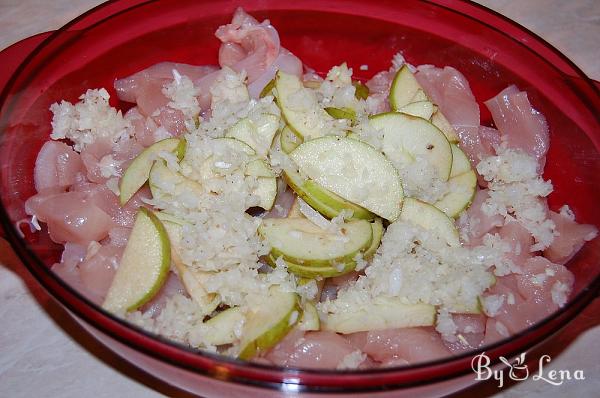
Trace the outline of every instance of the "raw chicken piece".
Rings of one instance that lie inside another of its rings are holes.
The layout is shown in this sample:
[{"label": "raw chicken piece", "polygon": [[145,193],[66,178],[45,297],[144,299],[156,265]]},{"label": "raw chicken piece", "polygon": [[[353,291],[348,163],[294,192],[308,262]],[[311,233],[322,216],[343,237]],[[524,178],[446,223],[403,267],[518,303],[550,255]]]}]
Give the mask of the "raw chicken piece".
[{"label": "raw chicken piece", "polygon": [[120,142],[119,145],[113,148],[113,155],[114,159],[120,162],[120,167],[123,172],[130,161],[131,161],[139,154],[143,151],[144,147],[138,143],[133,139],[129,139]]},{"label": "raw chicken piece", "polygon": [[559,233],[554,239],[552,243],[544,252],[544,256],[554,263],[561,264],[566,264],[581,248],[585,242],[594,239],[597,235],[598,231],[596,227],[592,225],[576,223],[574,219],[565,214],[558,213],[550,211],[549,214],[550,218],[555,224],[555,231]]},{"label": "raw chicken piece", "polygon": [[[114,86],[121,100],[136,103],[140,114],[147,117],[156,117],[165,109],[170,101],[162,92],[165,84],[170,83],[173,79],[173,69],[183,76],[187,76],[191,80],[199,93],[198,100],[200,108],[204,111],[210,107],[210,87],[218,76],[219,68],[214,66],[198,66],[169,62],[162,62],[130,76],[115,81]],[[168,122],[165,128],[173,134],[181,134],[179,126],[183,125],[183,116],[180,112],[176,114],[163,115],[154,121],[158,123]]]},{"label": "raw chicken piece", "polygon": [[150,105],[154,95],[161,98],[156,98],[157,103],[164,101],[164,106],[169,100],[162,94],[161,90],[163,84],[173,80],[173,70],[175,70],[181,75],[186,76],[192,80],[195,85],[208,75],[217,70],[218,68],[214,66],[197,66],[185,64],[169,62],[163,62],[151,66],[146,69],[124,78],[115,81],[114,86],[120,99],[127,102],[138,103],[140,97],[148,106],[147,111],[152,108],[156,109],[156,105]]},{"label": "raw chicken piece", "polygon": [[132,227],[134,222],[136,212],[140,207],[145,205],[143,199],[149,199],[151,195],[149,188],[145,187],[139,190],[128,202],[124,207],[121,207],[117,196],[104,184],[82,183],[74,186],[76,192],[84,193],[88,201],[92,203],[110,216],[116,225],[124,227]]},{"label": "raw chicken piece", "polygon": [[135,141],[144,147],[148,147],[157,141],[155,133],[158,127],[155,121],[151,118],[147,118],[140,113],[137,107],[133,107],[126,113],[124,117],[131,122],[134,130],[134,137]]},{"label": "raw chicken piece", "polygon": [[149,302],[140,308],[142,312],[151,314],[149,315],[153,317],[158,316],[166,304],[168,299],[176,294],[187,295],[185,289],[178,276],[174,272],[170,272],[164,284],[154,298]]},{"label": "raw chicken piece", "polygon": [[41,221],[47,223],[50,236],[53,241],[58,243],[71,242],[86,245],[91,241],[99,241],[108,235],[108,231],[115,225],[109,215],[89,200],[83,192],[66,192],[64,193],[46,195],[38,194],[28,199],[25,205],[27,213],[35,216]]},{"label": "raw chicken piece", "polygon": [[41,148],[36,160],[34,170],[34,181],[37,192],[60,192],[65,190],[76,181],[78,175],[85,173],[84,166],[80,155],[69,146],[61,142],[53,141],[47,141]]},{"label": "raw chicken piece", "polygon": [[440,109],[447,119],[461,136],[461,131],[466,128],[473,127],[478,128],[480,124],[480,114],[479,107],[471,90],[467,80],[461,73],[452,67],[447,66],[442,69],[429,65],[422,65],[418,67],[418,72],[414,75],[427,94]]},{"label": "raw chicken piece", "polygon": [[[519,293],[529,301],[533,301],[537,304],[543,304],[544,309],[540,308],[539,312],[548,315],[564,305],[572,289],[574,278],[573,274],[565,267],[559,264],[554,264],[544,257],[538,256],[525,261],[523,270],[523,274],[517,275],[518,287]],[[557,283],[564,285],[564,289],[560,292],[554,285]]]},{"label": "raw chicken piece", "polygon": [[331,278],[331,283],[336,286],[337,286],[338,290],[344,287],[346,287],[358,279],[359,275],[359,272],[355,271],[354,271],[343,275]]},{"label": "raw chicken piece", "polygon": [[97,304],[101,304],[105,298],[117,268],[124,249],[111,244],[97,246],[93,249],[88,251],[88,255],[85,259],[78,267],[81,280],[87,291],[94,297]]},{"label": "raw chicken piece", "polygon": [[84,285],[80,277],[78,266],[85,257],[87,250],[86,246],[68,242],[65,245],[60,263],[55,264],[50,268],[54,272],[66,283],[80,293],[94,301],[94,298],[87,294],[87,290]]},{"label": "raw chicken piece", "polygon": [[383,71],[376,74],[369,80],[365,84],[369,89],[369,94],[383,94],[387,97],[389,93],[391,85],[395,75],[396,71]]},{"label": "raw chicken piece", "polygon": [[[89,181],[97,183],[103,183],[109,178],[102,172],[106,173],[106,169],[102,166],[102,159],[111,155],[112,143],[107,140],[98,140],[82,149],[81,156],[87,172],[86,176]],[[106,158],[105,161],[110,159]]]},{"label": "raw chicken piece", "polygon": [[279,35],[273,26],[266,20],[260,23],[241,8],[238,8],[235,12],[231,23],[219,27],[215,34],[222,43],[219,52],[219,64],[223,67],[229,67],[237,72],[245,71],[248,77],[248,88],[250,96],[257,99],[259,94],[269,81],[273,79],[278,70],[301,77],[303,70],[302,62],[294,55],[280,45]]},{"label": "raw chicken piece", "polygon": [[487,318],[486,325],[486,329],[482,345],[489,345],[506,338],[510,336],[510,334],[503,323],[493,318]]},{"label": "raw chicken piece", "polygon": [[279,184],[276,199],[273,208],[264,214],[263,218],[286,218],[296,198],[295,192],[285,186]]},{"label": "raw chicken piece", "polygon": [[410,363],[415,363],[443,358],[451,354],[444,345],[438,333],[432,328],[402,328],[400,329],[391,329],[375,331],[371,331],[367,333],[366,344],[362,347],[362,351],[377,361],[385,363],[394,360],[402,359]]},{"label": "raw chicken piece", "polygon": [[554,264],[542,257],[538,256],[529,259],[522,265],[523,273],[501,277],[497,277],[496,284],[483,295],[484,310],[496,323],[487,322],[490,329],[486,328],[485,343],[493,341],[500,336],[506,337],[521,331],[534,324],[557,310],[565,304],[572,289],[574,278],[572,273],[562,265]]},{"label": "raw chicken piece", "polygon": [[502,141],[506,143],[509,148],[520,149],[536,158],[539,164],[539,170],[542,171],[545,163],[545,157],[549,147],[549,139],[548,126],[544,117],[532,107],[528,99],[527,92],[519,91],[517,87],[513,85],[500,92],[498,95],[485,102],[502,137]]},{"label": "raw chicken piece", "polygon": [[122,247],[126,246],[129,236],[131,232],[131,228],[118,226],[113,228],[109,232],[110,244],[118,247]]},{"label": "raw chicken piece", "polygon": [[501,236],[503,240],[509,243],[511,247],[511,251],[505,254],[505,257],[510,260],[515,264],[522,264],[534,255],[530,251],[530,246],[534,243],[532,235],[518,222],[515,221],[507,223],[498,230],[499,235]]},{"label": "raw chicken piece", "polygon": [[477,191],[472,204],[467,210],[465,214],[458,219],[458,227],[462,236],[467,240],[468,245],[475,245],[479,243],[479,238],[491,231],[496,227],[504,225],[504,217],[499,215],[489,216],[483,212],[481,208],[483,204],[489,196],[487,189]]},{"label": "raw chicken piece", "polygon": [[184,114],[179,110],[173,109],[167,106],[165,106],[160,108],[157,115],[153,118],[156,123],[161,126],[172,136],[179,136],[187,131]]},{"label": "raw chicken piece", "polygon": [[483,333],[485,330],[486,317],[481,314],[453,314],[452,318],[457,327],[457,333]]},{"label": "raw chicken piece", "polygon": [[280,51],[279,35],[273,26],[267,20],[260,23],[240,7],[235,12],[231,23],[219,27],[214,34],[223,44],[219,52],[219,64],[223,67],[227,66],[238,72],[245,70],[250,83],[262,75],[278,56]]},{"label": "raw chicken piece", "polygon": [[445,346],[453,353],[460,353],[478,348],[484,340],[484,336],[486,323],[486,317],[481,314],[453,314],[452,317],[453,321],[457,327],[456,335],[457,339],[454,341],[444,341]]},{"label": "raw chicken piece", "polygon": [[277,71],[280,70],[286,73],[301,77],[303,70],[303,66],[301,61],[294,55],[281,46],[279,54],[275,60],[264,72],[248,85],[248,90],[251,97],[258,98],[263,88],[274,78]]},{"label": "raw chicken piece", "polygon": [[327,278],[329,279],[326,279],[321,292],[320,301],[323,302],[329,300],[331,301],[336,299],[337,297],[338,286],[333,283],[332,284],[331,278]]},{"label": "raw chicken piece", "polygon": [[279,366],[311,368],[335,369],[343,360],[345,356],[357,351],[357,348],[351,345],[348,340],[341,336],[331,332],[309,332],[303,335],[301,331],[294,330],[288,334],[285,338],[266,355],[266,359]]},{"label": "raw chicken piece", "polygon": [[[468,157],[473,168],[484,158],[495,155],[495,149],[500,143],[500,136],[498,131],[494,128],[483,126],[470,126],[459,129],[458,131],[460,142],[460,147]],[[481,186],[486,186],[487,183],[481,178],[479,180]]]},{"label": "raw chicken piece", "polygon": [[85,257],[87,250],[85,246],[73,243],[67,242],[64,247],[64,249],[61,258],[61,264],[65,267],[70,269],[74,269]]}]

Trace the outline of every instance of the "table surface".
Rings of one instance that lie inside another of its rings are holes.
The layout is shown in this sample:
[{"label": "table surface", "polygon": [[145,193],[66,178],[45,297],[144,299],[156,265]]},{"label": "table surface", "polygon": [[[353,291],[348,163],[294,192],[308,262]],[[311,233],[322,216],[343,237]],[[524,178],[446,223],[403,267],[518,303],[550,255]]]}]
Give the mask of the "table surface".
[{"label": "table surface", "polygon": [[[66,398],[88,396],[112,398],[116,396],[137,397],[189,397],[190,395],[163,383],[124,362],[93,339],[76,324],[62,308],[52,301],[25,270],[6,242],[0,237],[0,317],[2,324],[0,331],[0,396],[15,398],[41,396]],[[478,0],[483,4],[524,25],[551,43],[575,62],[590,77],[600,81],[600,0]],[[473,389],[460,393],[457,397],[481,396],[496,397],[561,397],[570,394],[583,398],[597,396],[600,389],[600,345],[600,299],[596,299],[589,307],[548,343],[536,350],[538,354],[549,354],[553,360],[547,369],[566,370],[584,370],[585,381],[570,380],[558,387],[541,381],[528,380],[499,390],[493,382],[480,384]],[[58,28],[71,19],[102,2],[95,0],[59,0],[47,1],[25,0],[0,0],[0,50],[30,35]]]}]

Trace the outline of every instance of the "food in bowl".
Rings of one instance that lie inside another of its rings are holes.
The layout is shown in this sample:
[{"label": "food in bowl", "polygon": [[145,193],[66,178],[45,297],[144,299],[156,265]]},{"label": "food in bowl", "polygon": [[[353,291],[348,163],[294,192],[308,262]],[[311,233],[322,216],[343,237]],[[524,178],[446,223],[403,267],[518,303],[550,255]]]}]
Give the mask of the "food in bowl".
[{"label": "food in bowl", "polygon": [[[104,309],[157,334],[207,351],[284,366],[350,369],[400,365],[440,358],[471,350],[518,332],[565,305],[572,290],[573,276],[564,264],[598,232],[594,226],[577,224],[568,206],[552,212],[545,201],[553,186],[541,177],[549,144],[547,122],[530,104],[526,94],[511,86],[486,102],[497,128],[481,126],[478,105],[463,74],[451,67],[412,66],[398,53],[390,67],[363,83],[352,80],[352,71],[345,64],[334,66],[324,78],[308,69],[297,57],[281,46],[276,29],[267,21],[260,23],[239,8],[231,23],[216,30],[220,40],[219,67],[161,63],[115,81],[114,89],[89,89],[75,105],[64,101],[53,105],[52,138],[40,149],[34,170],[37,193],[25,204],[35,229],[44,221],[53,240],[65,245],[62,260],[51,269]],[[110,105],[111,92],[134,106],[123,113]]]}]

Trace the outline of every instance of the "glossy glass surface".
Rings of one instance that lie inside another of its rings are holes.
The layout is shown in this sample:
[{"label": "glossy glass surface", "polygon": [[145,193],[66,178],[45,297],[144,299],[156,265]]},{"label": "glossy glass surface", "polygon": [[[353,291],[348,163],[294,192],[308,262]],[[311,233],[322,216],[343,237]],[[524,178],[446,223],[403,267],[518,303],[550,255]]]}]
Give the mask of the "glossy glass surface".
[{"label": "glossy glass surface", "polygon": [[[463,1],[336,1],[297,0],[293,2],[261,0],[232,2],[183,0],[175,2],[124,0],[98,7],[57,32],[36,38],[42,43],[33,50],[35,41],[24,42],[2,53],[2,61],[27,57],[13,76],[0,76],[8,82],[2,92],[0,122],[0,184],[2,204],[1,217],[6,234],[25,264],[47,290],[70,311],[107,336],[168,367],[232,382],[277,389],[284,385],[302,384],[301,390],[361,391],[411,387],[456,377],[470,372],[471,354],[408,367],[356,372],[290,370],[251,364],[200,353],[148,335],[114,318],[88,302],[54,276],[47,268],[60,257],[61,246],[52,243],[45,232],[19,237],[13,225],[24,216],[23,202],[34,193],[32,173],[37,152],[50,133],[50,104],[61,99],[73,101],[88,88],[102,87],[111,88],[113,81],[160,61],[172,61],[196,64],[216,63],[219,43],[212,34],[218,26],[228,21],[235,6],[242,5],[259,19],[269,18],[279,31],[282,44],[320,73],[346,60],[362,80],[389,66],[391,57],[400,50],[412,64],[451,65],[466,75],[480,104],[511,83],[527,91],[532,104],[547,117],[551,130],[551,146],[545,174],[556,187],[549,204],[554,208],[568,202],[580,221],[600,225],[600,213],[595,209],[600,200],[600,131],[599,127],[600,95],[592,83],[573,65],[547,44],[517,25],[481,7]],[[576,276],[575,292],[568,307],[517,336],[485,349],[493,357],[520,352],[543,340],[571,318],[597,294],[600,283],[600,241],[596,240],[584,248],[568,265]],[[483,125],[491,122],[489,113],[481,106]],[[360,71],[359,65],[369,64],[369,71]],[[128,105],[115,101],[113,105],[125,109]]]}]

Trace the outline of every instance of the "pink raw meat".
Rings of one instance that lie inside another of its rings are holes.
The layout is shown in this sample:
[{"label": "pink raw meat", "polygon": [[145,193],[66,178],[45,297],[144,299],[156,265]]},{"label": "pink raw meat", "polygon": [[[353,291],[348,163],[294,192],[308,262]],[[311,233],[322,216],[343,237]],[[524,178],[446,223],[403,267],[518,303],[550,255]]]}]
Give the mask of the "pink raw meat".
[{"label": "pink raw meat", "polygon": [[78,267],[81,280],[87,291],[98,299],[97,304],[101,304],[106,296],[113,279],[124,249],[123,247],[118,247],[111,244],[101,246],[98,250],[83,261]]},{"label": "pink raw meat", "polygon": [[83,192],[68,192],[48,195],[39,194],[28,199],[25,206],[28,214],[36,215],[39,220],[47,223],[50,236],[52,240],[58,243],[73,242],[86,246],[90,241],[99,241],[107,236],[114,223],[109,215],[89,200]]},{"label": "pink raw meat", "polygon": [[[149,97],[142,100],[150,103],[153,96],[164,97],[161,101],[166,100],[160,89],[161,89],[163,84],[173,80],[173,70],[175,70],[181,75],[187,76],[195,83],[218,69],[216,66],[197,66],[185,64],[169,62],[163,62],[151,66],[146,69],[124,78],[115,81],[114,86],[120,99],[127,102],[137,103],[140,98]],[[147,111],[155,106],[150,106]]]},{"label": "pink raw meat", "polygon": [[258,98],[263,88],[274,78],[277,71],[280,70],[286,73],[301,77],[303,70],[302,62],[294,55],[281,46],[279,54],[272,64],[258,77],[248,85],[249,95],[254,98]]},{"label": "pink raw meat", "polygon": [[545,163],[545,157],[549,147],[549,137],[548,126],[545,118],[531,106],[526,92],[520,91],[514,85],[507,88],[491,99],[485,102],[502,137],[503,142],[505,142],[509,148],[519,149],[535,157],[538,161],[541,172]]},{"label": "pink raw meat", "polygon": [[495,228],[504,224],[504,217],[497,215],[489,216],[482,211],[482,205],[489,197],[488,190],[486,189],[477,191],[472,204],[466,211],[466,215],[460,218],[458,222],[458,226],[461,231],[461,235],[465,235],[469,239],[468,243],[469,245],[478,244],[478,239]]},{"label": "pink raw meat", "polygon": [[158,127],[157,123],[150,117],[148,118],[142,115],[139,111],[137,107],[132,107],[125,115],[125,119],[129,120],[133,127],[135,141],[144,147],[148,147],[157,141],[156,140],[154,133]]},{"label": "pink raw meat", "polygon": [[279,36],[276,30],[267,20],[260,23],[241,8],[236,9],[231,23],[219,27],[214,35],[224,44],[219,52],[219,62],[222,67],[227,66],[238,72],[245,70],[251,83],[265,72],[268,67],[273,63],[279,54],[280,48]]},{"label": "pink raw meat", "polygon": [[522,264],[534,255],[530,252],[530,248],[533,243],[533,238],[529,232],[519,222],[514,221],[507,223],[498,230],[499,235],[501,236],[503,240],[509,243],[511,247],[511,251],[505,254],[505,257],[511,260],[515,264]]},{"label": "pink raw meat", "polygon": [[36,160],[34,170],[34,181],[37,192],[58,192],[66,190],[70,185],[74,184],[78,176],[85,172],[83,163],[80,155],[69,146],[61,142],[53,141],[47,141],[41,148]]},{"label": "pink raw meat", "polygon": [[248,77],[248,89],[251,97],[257,98],[262,90],[275,75],[278,70],[301,77],[303,70],[302,62],[294,55],[280,45],[279,35],[273,26],[267,20],[260,23],[241,8],[237,8],[231,23],[219,27],[215,34],[222,43],[219,52],[219,64],[223,67],[227,66],[238,72],[245,71]]},{"label": "pink raw meat", "polygon": [[376,74],[369,80],[365,83],[369,90],[369,95],[376,94],[383,94],[387,97],[389,94],[390,88],[396,72],[394,71],[383,71]]},{"label": "pink raw meat", "polygon": [[459,146],[465,153],[471,162],[471,165],[475,168],[481,160],[487,157],[495,155],[495,149],[500,143],[500,136],[498,131],[494,128],[483,126],[470,126],[468,127],[464,127],[458,130],[459,138],[460,142]]},{"label": "pink raw meat", "polygon": [[473,127],[479,127],[480,123],[480,114],[479,107],[471,90],[467,80],[461,73],[452,67],[437,68],[430,65],[423,65],[418,67],[418,71],[415,76],[427,94],[440,109],[444,115],[452,125],[460,133],[462,128]]},{"label": "pink raw meat", "polygon": [[552,263],[543,257],[537,257],[529,258],[522,266],[523,273],[501,277],[497,277],[496,284],[485,293],[483,297],[495,296],[502,297],[502,304],[497,311],[488,314],[498,322],[487,324],[494,329],[486,330],[485,343],[491,342],[507,333],[514,334],[523,330],[551,314],[564,305],[572,289],[574,278],[573,274],[561,265]]},{"label": "pink raw meat", "polygon": [[594,239],[597,235],[598,231],[595,226],[587,224],[579,224],[566,215],[550,211],[549,214],[550,218],[555,224],[555,230],[558,234],[552,243],[544,252],[544,256],[554,263],[561,264],[566,264],[581,248],[585,242]]},{"label": "pink raw meat", "polygon": [[391,329],[375,331],[371,331],[367,333],[366,343],[361,350],[374,359],[380,362],[386,362],[392,360],[402,359],[410,363],[415,363],[443,358],[448,356],[450,352],[444,345],[438,333],[432,328],[403,328],[399,329]]},{"label": "pink raw meat", "polygon": [[188,295],[187,294],[184,287],[178,276],[172,272],[169,272],[166,281],[157,294],[152,300],[140,308],[141,312],[148,313],[153,317],[158,316],[166,304],[168,299],[176,294]]},{"label": "pink raw meat", "polygon": [[303,335],[301,331],[293,331],[266,355],[266,359],[277,365],[291,367],[334,369],[341,363],[345,356],[357,350],[343,337],[334,333],[322,331],[316,332],[309,332]]}]

